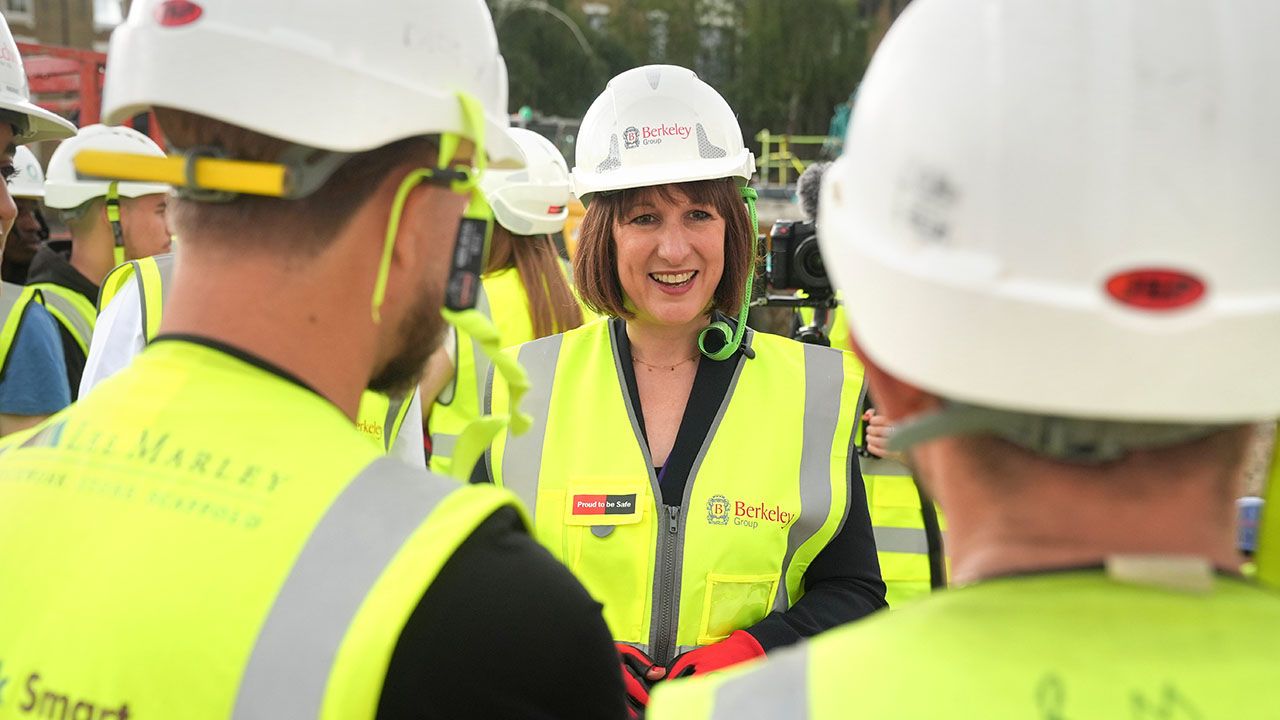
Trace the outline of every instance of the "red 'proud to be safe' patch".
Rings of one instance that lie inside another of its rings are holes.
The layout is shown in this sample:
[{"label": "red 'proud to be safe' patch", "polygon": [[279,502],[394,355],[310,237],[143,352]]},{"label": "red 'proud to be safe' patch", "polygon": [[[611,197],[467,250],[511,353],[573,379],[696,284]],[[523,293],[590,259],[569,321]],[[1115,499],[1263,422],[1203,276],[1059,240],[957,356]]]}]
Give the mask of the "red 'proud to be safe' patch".
[{"label": "red 'proud to be safe' patch", "polygon": [[614,495],[584,495],[573,495],[572,515],[598,515],[633,514],[636,510],[636,494]]}]

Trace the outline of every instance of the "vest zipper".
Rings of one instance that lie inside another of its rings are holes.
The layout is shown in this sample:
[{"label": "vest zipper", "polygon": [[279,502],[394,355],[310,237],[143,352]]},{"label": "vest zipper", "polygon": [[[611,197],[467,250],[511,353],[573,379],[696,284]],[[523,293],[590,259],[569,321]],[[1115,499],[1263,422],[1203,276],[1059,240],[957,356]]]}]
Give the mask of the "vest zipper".
[{"label": "vest zipper", "polygon": [[675,623],[675,587],[679,568],[677,555],[679,547],[680,513],[681,507],[675,506],[663,505],[667,516],[666,528],[660,539],[661,555],[661,566],[657,569],[661,574],[661,582],[660,611],[657,619],[658,627],[655,635],[656,641],[651,649],[654,653],[653,658],[659,664],[666,665],[673,657],[675,645],[674,629]]}]

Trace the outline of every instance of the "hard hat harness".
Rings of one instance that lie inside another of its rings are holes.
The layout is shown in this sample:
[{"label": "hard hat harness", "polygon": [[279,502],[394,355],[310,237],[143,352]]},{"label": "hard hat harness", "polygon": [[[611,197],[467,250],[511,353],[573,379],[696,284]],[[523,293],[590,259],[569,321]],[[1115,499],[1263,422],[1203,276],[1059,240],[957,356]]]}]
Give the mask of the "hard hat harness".
[{"label": "hard hat harness", "polygon": [[1134,422],[1053,416],[984,407],[944,399],[942,409],[907,418],[897,424],[888,442],[889,450],[902,451],[920,443],[943,437],[983,435],[994,435],[1036,454],[1065,462],[1093,465],[1120,460],[1131,452],[1168,446],[1192,441],[1225,429],[1231,425]]},{"label": "hard hat harness", "polygon": [[105,196],[105,205],[106,215],[111,227],[115,247],[124,248],[124,238],[121,220],[121,211],[118,181],[111,181],[108,186],[107,192]]}]

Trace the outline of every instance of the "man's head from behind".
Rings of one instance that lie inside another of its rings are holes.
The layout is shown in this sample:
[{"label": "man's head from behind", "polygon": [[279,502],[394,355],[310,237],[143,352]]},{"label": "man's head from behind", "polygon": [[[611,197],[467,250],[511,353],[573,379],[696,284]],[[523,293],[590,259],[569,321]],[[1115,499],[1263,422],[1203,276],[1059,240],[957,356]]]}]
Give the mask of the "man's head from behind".
[{"label": "man's head from behind", "polygon": [[[175,153],[211,151],[232,161],[260,160],[297,169],[342,163],[316,187],[265,194],[291,197],[287,200],[233,187],[240,195],[223,206],[192,194],[174,204],[174,229],[187,249],[207,253],[263,252],[311,265],[349,256],[348,280],[332,290],[368,318],[371,300],[382,303],[379,356],[372,378],[376,385],[406,386],[421,364],[404,353],[428,354],[439,331],[439,308],[455,230],[468,197],[432,180],[401,188],[401,182],[417,169],[436,167],[436,142],[486,139],[489,164],[521,165],[521,152],[506,135],[506,72],[489,12],[482,0],[389,0],[365,6],[325,1],[306,14],[284,0],[243,3],[232,0],[206,0],[199,15],[169,13],[170,0],[138,0],[112,36],[103,102],[104,116],[111,123],[155,107]],[[451,166],[470,164],[471,145],[464,142],[447,158]],[[398,222],[392,218],[393,208],[404,209]]]},{"label": "man's head from behind", "polygon": [[[900,443],[979,435],[999,437],[1051,461],[1090,467],[1165,447],[1184,446],[1228,428],[1280,414],[1280,376],[1266,369],[1280,353],[1280,244],[1273,239],[1280,217],[1274,168],[1280,163],[1280,147],[1267,129],[1280,125],[1280,90],[1255,69],[1280,65],[1280,49],[1263,29],[1280,22],[1280,7],[1268,2],[1221,3],[1197,0],[1170,14],[1138,0],[1109,3],[922,0],[908,8],[882,44],[862,86],[843,157],[825,177],[819,232],[828,266],[846,296],[856,341],[877,375],[921,394],[891,411],[920,417],[900,423]],[[1198,36],[1204,26],[1222,30],[1193,53],[1180,52],[1176,38]],[[878,403],[901,395],[884,380]],[[1135,32],[1116,33],[1117,21]],[[956,37],[955,26],[974,30]]]},{"label": "man's head from behind", "polygon": [[[384,243],[391,207],[402,180],[415,169],[436,167],[438,138],[414,137],[348,156],[315,191],[301,198],[287,199],[242,194],[226,201],[212,202],[182,198],[172,200],[169,212],[174,229],[192,253],[260,258],[291,273],[305,273],[312,264],[331,262],[333,258],[359,256],[362,267],[351,267],[347,283],[334,289],[334,296],[367,314],[374,283],[373,273],[359,271],[375,267]],[[381,358],[369,386],[379,390],[403,390],[410,386],[439,341],[443,324],[440,313],[454,235],[467,198],[438,185],[421,184],[410,192],[400,221],[383,313]],[[212,147],[237,160],[276,162],[296,145],[220,121],[177,110],[158,108],[157,115],[169,141],[175,148]]]}]

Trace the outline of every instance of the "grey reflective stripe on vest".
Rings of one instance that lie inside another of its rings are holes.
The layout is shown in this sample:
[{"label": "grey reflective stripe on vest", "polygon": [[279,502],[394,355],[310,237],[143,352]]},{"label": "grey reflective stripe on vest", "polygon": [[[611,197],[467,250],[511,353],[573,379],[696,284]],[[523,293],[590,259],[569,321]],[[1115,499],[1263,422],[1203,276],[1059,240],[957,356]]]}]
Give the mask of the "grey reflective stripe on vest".
[{"label": "grey reflective stripe on vest", "polygon": [[134,261],[135,269],[134,277],[136,278],[138,287],[138,297],[140,305],[142,326],[146,342],[149,343],[153,338],[148,335],[148,306],[146,299],[148,293],[158,291],[160,292],[160,307],[163,309],[169,290],[172,281],[175,255],[170,253],[151,258],[155,264],[160,281],[160,288],[152,288],[147,286],[143,275],[139,269],[136,261]]},{"label": "grey reflective stripe on vest", "polygon": [[[478,408],[484,395],[486,379],[488,375],[488,359],[483,352],[479,343],[472,337],[471,345],[475,382],[475,396]],[[492,314],[489,299],[481,284],[475,309],[492,322]]]},{"label": "grey reflective stripe on vest", "polygon": [[[0,329],[8,324],[11,314],[18,310],[18,303],[22,298],[25,291],[24,287],[0,281]],[[0,347],[0,379],[2,379],[11,353],[12,345],[16,343],[24,318],[19,316],[15,321],[14,335],[10,345],[5,347]],[[25,303],[21,311],[25,314]]]},{"label": "grey reflective stripe on vest", "polygon": [[77,340],[82,340],[87,345],[92,340],[93,326],[90,320],[84,316],[76,306],[58,292],[45,291],[43,294],[46,307],[56,310],[60,313],[59,321],[64,319],[70,326],[71,333],[76,336]]},{"label": "grey reflective stripe on vest", "polygon": [[388,396],[389,405],[383,424],[384,446],[384,450],[389,452],[395,440],[399,433],[396,423],[402,410],[407,410],[408,400],[408,396],[401,397],[397,399]]},{"label": "grey reflective stripe on vest", "polygon": [[913,477],[910,469],[900,463],[893,460],[872,456],[859,458],[859,464],[863,476],[895,477]]},{"label": "grey reflective stripe on vest", "polygon": [[508,433],[502,459],[501,475],[502,485],[516,494],[527,507],[531,517],[536,518],[536,505],[538,481],[556,368],[564,335],[554,335],[519,346],[518,361],[525,368],[530,379],[530,388],[524,397],[523,408],[533,417],[533,423],[528,432],[519,436]]},{"label": "grey reflective stripe on vest", "polygon": [[[798,549],[822,527],[830,514],[832,503],[830,458],[839,420],[841,392],[844,378],[843,356],[839,351],[807,344],[803,346],[805,363],[805,397],[802,445],[799,480],[800,484],[801,514],[788,530],[787,547],[774,606],[775,610],[784,611],[790,606],[786,578],[787,571]],[[838,534],[848,514],[847,502],[837,529]],[[853,447],[848,447],[848,462],[853,462]],[[835,398],[830,397],[829,389],[834,386]]]},{"label": "grey reflective stripe on vest", "polygon": [[884,526],[874,526],[873,531],[877,552],[886,552],[911,553],[926,555],[929,553],[928,535],[923,528],[907,528]]},{"label": "grey reflective stripe on vest", "polygon": [[438,455],[442,457],[452,457],[453,453],[458,437],[456,434],[446,434],[440,433],[432,435],[431,444],[431,449],[432,455]]},{"label": "grey reflective stripe on vest", "polygon": [[459,485],[415,470],[395,460],[382,458],[370,464],[342,491],[313,530],[283,584],[258,635],[240,684],[232,718],[318,717],[321,712],[332,667],[339,648],[360,606],[389,563],[440,502]]},{"label": "grey reflective stripe on vest", "polygon": [[[716,690],[711,720],[738,720],[757,718],[773,720],[778,718],[801,719],[810,716],[808,678],[809,655],[807,646],[803,643],[770,655],[768,662],[754,670],[738,676],[720,685]],[[857,715],[856,701],[849,709],[850,718]]]},{"label": "grey reflective stripe on vest", "polygon": [[[872,513],[873,531],[878,552],[910,553],[928,555],[930,548],[928,532],[923,528],[908,528],[875,525],[877,518],[874,509]],[[893,460],[873,456],[859,459],[864,477],[899,478],[911,478],[912,474],[909,468]]]}]

